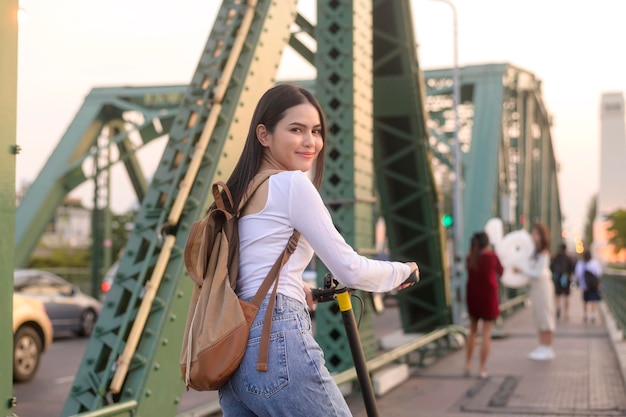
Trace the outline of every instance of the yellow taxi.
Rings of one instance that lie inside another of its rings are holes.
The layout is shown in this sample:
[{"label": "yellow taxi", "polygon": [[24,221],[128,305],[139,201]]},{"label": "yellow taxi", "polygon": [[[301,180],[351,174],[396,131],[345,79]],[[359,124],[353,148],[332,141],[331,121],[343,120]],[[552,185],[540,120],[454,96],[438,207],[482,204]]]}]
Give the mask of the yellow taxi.
[{"label": "yellow taxi", "polygon": [[42,353],[51,345],[53,338],[53,330],[51,322],[41,301],[16,294],[13,294],[13,332],[14,338],[13,361],[13,380],[16,382],[24,382],[33,378],[36,372],[40,362]]}]

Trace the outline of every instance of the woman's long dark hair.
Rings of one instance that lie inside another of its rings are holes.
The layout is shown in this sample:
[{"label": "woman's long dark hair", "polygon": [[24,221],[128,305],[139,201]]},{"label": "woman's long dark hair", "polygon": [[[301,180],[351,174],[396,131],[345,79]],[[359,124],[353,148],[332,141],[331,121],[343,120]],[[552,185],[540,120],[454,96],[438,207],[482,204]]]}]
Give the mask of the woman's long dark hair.
[{"label": "woman's long dark hair", "polygon": [[[305,89],[289,84],[280,84],[266,91],[259,101],[253,114],[244,148],[238,162],[226,183],[232,195],[235,207],[237,208],[250,182],[259,171],[263,159],[264,149],[257,138],[256,129],[259,124],[263,124],[269,133],[273,133],[278,123],[285,117],[287,110],[295,106],[308,103],[314,106],[319,113],[321,133],[324,145],[326,141],[326,123],[323,111],[319,103],[312,93]],[[324,146],[319,154],[315,163],[315,173],[312,182],[318,189],[322,183],[324,164]]]},{"label": "woman's long dark hair", "polygon": [[545,250],[549,250],[550,246],[550,240],[548,231],[546,226],[540,223],[534,223],[531,230],[537,232],[539,236],[540,240],[539,245],[536,245],[535,252],[535,256],[536,256]]},{"label": "woman's long dark hair", "polygon": [[470,250],[468,255],[469,261],[469,267],[474,268],[477,266],[480,252],[489,246],[489,240],[488,235],[484,232],[477,232],[472,236],[470,246]]}]

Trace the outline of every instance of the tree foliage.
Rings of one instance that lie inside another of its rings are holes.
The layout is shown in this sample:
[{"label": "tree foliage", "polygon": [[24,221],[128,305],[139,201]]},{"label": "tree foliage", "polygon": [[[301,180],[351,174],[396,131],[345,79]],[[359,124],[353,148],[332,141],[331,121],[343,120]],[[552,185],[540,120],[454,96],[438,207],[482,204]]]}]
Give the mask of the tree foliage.
[{"label": "tree foliage", "polygon": [[[92,248],[82,249],[78,249],[69,247],[47,250],[42,254],[32,256],[26,267],[39,269],[60,268],[89,268],[92,263]],[[121,214],[112,213],[111,222],[111,229],[112,251],[113,261],[115,261],[125,246],[127,242],[134,225],[134,219],[137,214],[137,210],[129,210],[128,212]]]},{"label": "tree foliage", "polygon": [[615,253],[619,253],[622,249],[626,249],[626,210],[620,209],[614,212],[609,216],[609,220],[611,223],[607,230],[613,234],[608,242],[614,246]]},{"label": "tree foliage", "polygon": [[597,195],[593,195],[590,200],[587,211],[586,221],[584,229],[583,243],[585,248],[590,248],[593,241],[593,224],[595,219],[597,215]]},{"label": "tree foliage", "polygon": [[28,268],[42,269],[55,268],[87,268],[91,263],[91,251],[87,249],[63,248],[58,248],[50,251],[50,253],[46,256],[32,256],[27,264]]},{"label": "tree foliage", "polygon": [[134,226],[134,220],[138,212],[132,209],[127,212],[122,214],[112,214],[111,225],[112,251],[113,261],[115,261],[125,247],[131,232]]}]

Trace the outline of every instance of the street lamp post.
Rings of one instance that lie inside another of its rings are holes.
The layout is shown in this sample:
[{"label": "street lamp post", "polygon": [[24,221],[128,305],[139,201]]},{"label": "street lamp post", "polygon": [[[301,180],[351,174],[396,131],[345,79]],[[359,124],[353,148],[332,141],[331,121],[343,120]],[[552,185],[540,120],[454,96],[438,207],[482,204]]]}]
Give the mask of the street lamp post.
[{"label": "street lamp post", "polygon": [[457,10],[454,4],[451,0],[433,0],[449,5],[452,11],[453,17],[453,102],[454,124],[454,136],[453,140],[454,154],[454,163],[453,167],[455,176],[453,186],[453,245],[454,251],[452,284],[453,296],[453,319],[455,324],[460,324],[463,307],[464,294],[465,292],[462,284],[463,262],[463,255],[461,252],[463,235],[462,184],[462,152],[459,139],[459,125],[460,83],[460,71],[458,63],[458,31]]}]

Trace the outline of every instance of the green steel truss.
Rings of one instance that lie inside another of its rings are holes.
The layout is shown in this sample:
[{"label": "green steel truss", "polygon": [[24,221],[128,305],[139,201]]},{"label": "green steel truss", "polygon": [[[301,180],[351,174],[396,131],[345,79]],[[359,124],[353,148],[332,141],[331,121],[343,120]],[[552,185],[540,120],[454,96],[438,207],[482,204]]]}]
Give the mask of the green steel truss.
[{"label": "green steel truss", "polygon": [[[326,146],[326,164],[322,195],[331,212],[333,221],[348,243],[357,249],[371,249],[374,245],[374,191],[372,137],[373,90],[372,79],[372,17],[371,0],[343,0],[342,1],[318,2],[318,18],[319,24],[316,31],[317,47],[316,61],[317,71],[316,95],[326,112],[329,137]],[[327,303],[319,306],[316,312],[316,323],[322,331],[317,331],[316,337],[325,353],[327,364],[331,372],[345,370],[353,365],[340,314],[335,304]],[[360,332],[366,356],[371,357],[376,351],[376,342],[372,330],[370,309],[366,309],[361,323]],[[321,278],[325,271],[323,267],[318,273]]]},{"label": "green steel truss", "polygon": [[[262,93],[274,83],[275,72],[283,50],[289,40],[291,24],[296,20],[296,1],[276,3],[268,0],[249,3],[233,0],[223,2],[191,83],[184,91],[184,96],[172,126],[164,154],[142,201],[141,210],[121,261],[114,285],[110,291],[63,411],[64,416],[100,408],[111,402],[138,401],[133,416],[167,416],[176,414],[183,387],[178,362],[180,346],[191,288],[191,279],[180,279],[183,272],[182,252],[191,223],[201,216],[207,206],[208,191],[213,178],[223,178],[231,172],[241,150],[254,105]],[[186,176],[197,161],[197,175]],[[124,353],[131,353],[130,360],[122,360]],[[127,366],[129,371],[124,375],[119,370]],[[130,336],[138,334],[135,341]]]},{"label": "green steel truss", "polygon": [[401,292],[398,296],[403,327],[406,332],[418,332],[431,330],[436,327],[450,322],[446,271],[444,265],[442,234],[439,224],[438,193],[431,167],[431,152],[428,142],[427,116],[424,110],[425,87],[422,74],[419,67],[409,1],[375,1],[374,6],[374,158],[380,201],[386,224],[390,251],[392,259],[416,261],[420,268],[420,284]]},{"label": "green steel truss", "polygon": [[[541,83],[534,74],[509,64],[467,66],[461,69],[460,139],[463,151],[464,197],[464,241],[460,243],[466,248],[469,238],[474,231],[482,229],[489,218],[498,216],[503,219],[508,230],[526,227],[536,221],[546,224],[549,228],[553,245],[557,246],[561,239],[562,219],[557,178],[558,166],[555,158],[551,134],[551,119],[542,98]],[[430,144],[439,151],[433,168],[444,195],[444,207],[450,207],[451,173],[447,165],[451,152],[448,141],[453,135],[452,110],[452,69],[425,71],[431,132]]]},{"label": "green steel truss", "polygon": [[[113,157],[111,165],[120,162],[124,164],[138,199],[142,200],[147,186],[144,174],[136,157],[136,151],[151,141],[168,133],[173,120],[173,112],[180,105],[183,88],[179,86],[94,88],[85,99],[77,114],[39,174],[26,193],[16,211],[15,254],[15,266],[25,266],[41,236],[53,218],[55,211],[69,192],[86,181],[94,179],[93,161],[99,153],[110,153]],[[100,139],[104,134],[108,138],[104,145]],[[100,170],[106,170],[109,166],[101,165]],[[117,152],[111,152],[109,147],[115,147]]]},{"label": "green steel truss", "polygon": [[[439,226],[438,194],[431,167],[433,150],[428,145],[426,113],[424,109],[425,88],[415,49],[414,31],[411,20],[410,1],[379,0],[373,3],[373,154],[375,186],[379,200],[378,212],[382,211],[387,227],[387,236],[392,259],[417,261],[420,266],[421,284],[399,294],[401,318],[404,330],[408,332],[426,331],[449,322],[450,318],[446,273],[442,248],[442,232]],[[332,94],[322,103],[327,109],[331,134],[327,147],[326,182],[322,190],[335,222],[349,242],[364,252],[372,252],[371,223],[359,222],[355,232],[350,205],[356,202],[354,216],[363,216],[364,210],[372,197],[371,191],[361,195],[349,188],[342,194],[337,193],[336,188],[353,186],[346,179],[358,187],[357,178],[363,179],[363,173],[369,173],[370,156],[361,149],[363,138],[346,131],[345,110],[335,117],[331,102],[338,95],[332,87]],[[317,337],[325,351],[329,367],[334,370],[344,369],[351,361],[336,311],[333,307],[319,306],[316,314],[318,325]],[[297,83],[316,92],[320,99],[319,85],[327,79],[339,84],[344,73],[333,72],[331,63],[323,63],[324,72],[318,68],[317,85],[305,80]],[[361,326],[362,341],[369,356],[374,353],[373,340],[366,309],[365,319]],[[322,47],[329,57],[346,60],[338,56],[339,49],[329,40],[327,46],[318,46],[318,65],[323,58]],[[361,243],[355,243],[357,238],[350,233],[361,233]],[[332,28],[333,20],[323,26]],[[340,60],[340,67],[345,71],[345,64]],[[358,168],[352,173],[356,163]]]}]

